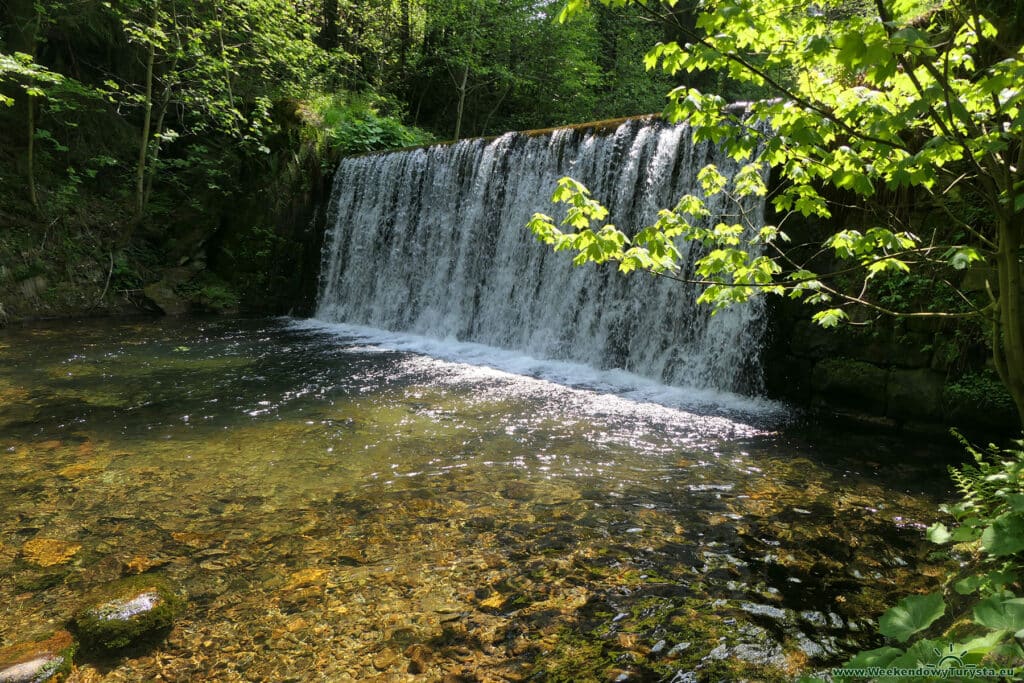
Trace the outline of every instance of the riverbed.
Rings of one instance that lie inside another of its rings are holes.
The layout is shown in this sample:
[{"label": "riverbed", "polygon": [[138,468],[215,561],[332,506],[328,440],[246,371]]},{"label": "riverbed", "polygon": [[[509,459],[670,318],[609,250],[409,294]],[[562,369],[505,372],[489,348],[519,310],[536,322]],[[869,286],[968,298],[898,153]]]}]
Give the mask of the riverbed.
[{"label": "riverbed", "polygon": [[[188,593],[187,609],[157,648],[110,660],[79,653],[80,680],[255,681],[474,680],[611,681],[785,680],[841,662],[851,651],[878,644],[872,620],[903,594],[937,587],[941,569],[930,564],[923,532],[950,493],[937,445],[864,433],[808,432],[788,407],[767,400],[661,387],[625,376],[453,344],[432,347],[417,339],[292,320],[162,319],[35,324],[0,332],[0,647],[64,625],[88,590],[130,574],[159,573]],[[65,552],[41,562],[25,546],[37,538],[58,541]]]}]

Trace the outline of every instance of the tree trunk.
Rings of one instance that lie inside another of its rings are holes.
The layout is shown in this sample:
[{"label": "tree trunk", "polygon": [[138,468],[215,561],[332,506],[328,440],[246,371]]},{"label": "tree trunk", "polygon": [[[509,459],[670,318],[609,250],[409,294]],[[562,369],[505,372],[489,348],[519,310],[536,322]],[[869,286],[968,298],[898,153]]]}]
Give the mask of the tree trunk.
[{"label": "tree trunk", "polygon": [[230,105],[234,109],[235,103],[233,93],[231,68],[227,56],[223,33],[223,29],[224,19],[221,12],[220,4],[216,3],[216,9],[218,20],[218,36],[220,49],[225,75],[225,85],[227,92]]},{"label": "tree trunk", "polygon": [[399,67],[399,71],[403,78],[406,71],[407,65],[408,54],[411,48],[410,0],[401,0],[400,4]]},{"label": "tree trunk", "polygon": [[41,208],[38,199],[36,187],[34,168],[35,164],[35,146],[34,142],[36,125],[35,118],[36,97],[31,94],[27,96],[27,118],[28,122],[27,129],[27,176],[29,196],[31,204],[37,215],[41,215]]},{"label": "tree trunk", "polygon": [[456,120],[454,135],[454,140],[458,141],[460,137],[466,97],[467,91],[467,85],[469,68],[467,64],[463,69],[461,81],[458,87],[458,100]]},{"label": "tree trunk", "polygon": [[340,46],[339,29],[339,4],[338,0],[325,0],[324,5],[323,24],[320,31],[317,42],[323,49],[332,50]]},{"label": "tree trunk", "polygon": [[[25,96],[28,110],[29,137],[26,148],[26,158],[29,187],[29,199],[38,216],[42,216],[43,211],[39,204],[39,195],[36,190],[36,96],[30,93]],[[28,51],[32,56],[32,60],[36,61],[36,48],[39,38],[39,31],[42,27],[43,16],[36,10],[36,17],[32,23],[32,29],[26,32],[26,38],[31,46]],[[30,82],[29,87],[33,86],[35,82]]]},{"label": "tree trunk", "polygon": [[1022,307],[1022,271],[1020,257],[1022,225],[1016,221],[1020,216],[1004,215],[998,217],[999,248],[996,255],[999,285],[996,335],[992,340],[993,354],[997,370],[1015,403],[1022,428],[1024,428],[1024,311]]},{"label": "tree trunk", "polygon": [[499,109],[512,88],[512,85],[506,85],[503,89],[493,108],[490,110],[485,119],[479,135],[486,136],[491,118],[496,114]]},{"label": "tree trunk", "polygon": [[154,129],[154,137],[156,140],[151,157],[148,161],[148,169],[143,202],[144,207],[148,205],[157,169],[157,165],[161,148],[161,142],[160,137],[163,131],[164,120],[168,109],[171,95],[171,89],[168,84],[165,89]]},{"label": "tree trunk", "polygon": [[156,49],[155,42],[151,41],[148,48],[146,67],[146,75],[144,109],[144,116],[139,149],[139,154],[136,171],[136,221],[141,220],[145,207],[145,183],[150,132],[152,119],[153,101],[152,95],[153,87],[153,75]]}]

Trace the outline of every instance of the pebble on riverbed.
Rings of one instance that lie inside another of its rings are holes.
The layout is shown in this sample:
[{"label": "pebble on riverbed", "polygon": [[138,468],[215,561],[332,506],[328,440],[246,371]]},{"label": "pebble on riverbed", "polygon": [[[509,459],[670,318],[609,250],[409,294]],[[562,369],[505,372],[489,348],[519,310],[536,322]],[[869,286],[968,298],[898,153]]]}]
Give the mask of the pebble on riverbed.
[{"label": "pebble on riverbed", "polygon": [[74,617],[73,625],[84,646],[104,651],[117,650],[159,639],[169,630],[181,608],[183,601],[165,580],[158,577],[141,575],[124,579],[105,585],[86,597],[84,605]]},{"label": "pebble on riverbed", "polygon": [[71,669],[72,659],[76,645],[70,633],[61,629],[45,640],[13,645],[0,650],[0,683],[56,683],[62,680]]}]

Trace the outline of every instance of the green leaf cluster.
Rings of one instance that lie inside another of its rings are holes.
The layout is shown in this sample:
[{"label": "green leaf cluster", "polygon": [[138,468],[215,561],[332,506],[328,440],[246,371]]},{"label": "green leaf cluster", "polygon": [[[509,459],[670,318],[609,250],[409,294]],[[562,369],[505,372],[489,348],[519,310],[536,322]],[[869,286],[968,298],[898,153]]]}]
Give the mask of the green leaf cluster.
[{"label": "green leaf cluster", "polygon": [[[858,4],[838,0],[708,0],[697,5],[695,26],[680,28],[686,40],[664,40],[647,53],[646,67],[659,68],[683,82],[668,94],[667,119],[687,123],[694,143],[709,143],[727,154],[741,167],[728,175],[713,166],[700,170],[701,206],[696,212],[670,211],[640,233],[648,244],[656,232],[658,257],[634,241],[632,254],[593,250],[576,261],[615,259],[630,269],[679,273],[682,265],[662,242],[676,239],[700,242],[707,251],[698,263],[696,283],[706,287],[701,299],[717,308],[767,293],[787,296],[819,308],[813,319],[828,327],[850,319],[852,308],[882,316],[976,317],[990,330],[993,361],[1024,422],[1024,303],[1020,228],[1024,215],[1024,8],[1018,3],[876,1]],[[956,310],[896,310],[879,300],[871,281],[921,268],[940,281],[956,283],[970,266],[983,263],[995,266],[982,294],[959,293]],[[862,211],[862,224],[840,226],[815,249],[787,250],[782,226],[793,214],[812,219],[832,219],[835,208],[871,204],[876,211]],[[943,217],[927,235],[907,228],[898,213],[876,200],[904,192]],[[766,198],[780,218],[766,229],[746,217],[753,198]],[[760,96],[744,106],[729,106],[723,95],[727,81]],[[700,224],[691,217],[708,211],[711,201],[723,213],[741,217],[739,230],[703,214]],[[580,16],[592,5],[585,0],[570,0],[561,18]],[[719,79],[714,89],[694,87],[694,81],[709,73]],[[648,5],[640,0],[601,0],[603,5]],[[780,180],[769,196],[765,183],[770,168]],[[960,211],[964,203],[985,207],[980,214]]]},{"label": "green leaf cluster", "polygon": [[[957,504],[942,507],[957,521],[953,529],[942,523],[933,524],[927,531],[928,540],[940,545],[954,544],[960,551],[974,554],[968,571],[949,580],[945,596],[942,592],[908,596],[884,613],[879,620],[879,633],[901,644],[910,643],[906,648],[889,646],[859,653],[845,664],[846,668],[873,667],[912,668],[936,664],[937,654],[947,650],[956,653],[965,665],[1016,666],[1018,674],[1023,672],[1024,650],[1020,642],[1024,637],[1024,442],[1018,442],[1015,449],[1001,449],[991,446],[984,452],[963,441],[974,462],[949,470],[963,497]],[[947,613],[949,605],[955,605],[966,614],[969,626],[966,630],[961,623],[954,638],[920,638],[921,634],[933,627]],[[967,596],[968,604],[964,608],[962,596]]]}]

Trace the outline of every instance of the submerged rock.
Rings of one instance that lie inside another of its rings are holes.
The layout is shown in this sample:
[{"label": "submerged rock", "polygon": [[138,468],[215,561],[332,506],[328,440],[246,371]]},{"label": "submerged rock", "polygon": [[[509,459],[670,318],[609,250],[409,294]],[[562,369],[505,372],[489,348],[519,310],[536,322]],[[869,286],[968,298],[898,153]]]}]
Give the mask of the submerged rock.
[{"label": "submerged rock", "polygon": [[408,672],[415,675],[422,674],[426,672],[433,658],[433,652],[428,646],[418,643],[409,646],[403,654],[409,659]]},{"label": "submerged rock", "polygon": [[14,578],[14,585],[17,590],[22,591],[35,592],[45,590],[59,584],[67,577],[70,572],[67,568],[58,568],[51,571],[30,571],[17,574]]},{"label": "submerged rock", "polygon": [[62,630],[55,633],[48,639],[34,642],[18,644],[0,649],[0,683],[55,683],[62,680],[70,670],[76,644],[70,633]]},{"label": "submerged rock", "polygon": [[137,576],[115,582],[104,586],[86,598],[84,606],[74,617],[74,626],[84,645],[104,650],[117,650],[160,638],[170,628],[182,605],[182,601],[166,581],[153,576]]},{"label": "submerged rock", "polygon": [[65,564],[70,561],[81,548],[81,545],[61,540],[44,538],[35,538],[25,543],[22,549],[22,556],[30,563],[43,568]]}]

